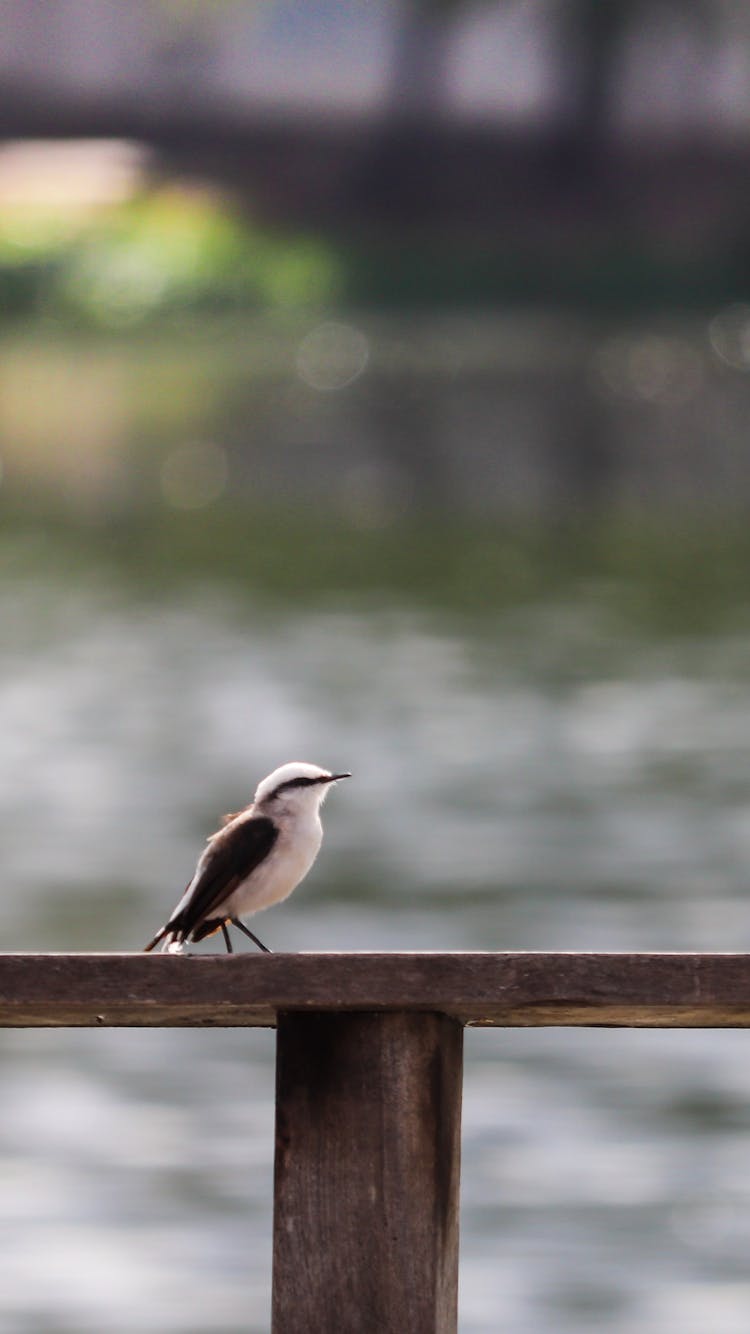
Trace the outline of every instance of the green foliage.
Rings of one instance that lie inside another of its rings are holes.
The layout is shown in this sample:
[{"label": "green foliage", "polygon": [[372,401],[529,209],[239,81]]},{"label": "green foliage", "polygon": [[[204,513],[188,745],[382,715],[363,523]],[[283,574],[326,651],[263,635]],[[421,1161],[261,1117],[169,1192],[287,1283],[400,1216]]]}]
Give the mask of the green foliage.
[{"label": "green foliage", "polygon": [[163,189],[86,222],[65,226],[49,216],[0,218],[0,319],[41,313],[67,322],[115,329],[133,327],[161,317],[194,311],[272,308],[303,308],[328,303],[338,295],[339,267],[331,247],[310,237],[274,237],[235,218],[206,194]]}]

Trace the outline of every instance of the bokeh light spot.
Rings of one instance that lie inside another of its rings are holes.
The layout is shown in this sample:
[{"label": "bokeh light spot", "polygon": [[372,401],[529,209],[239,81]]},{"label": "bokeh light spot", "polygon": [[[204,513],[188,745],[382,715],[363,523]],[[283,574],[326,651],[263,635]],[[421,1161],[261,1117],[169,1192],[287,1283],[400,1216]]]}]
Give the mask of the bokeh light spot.
[{"label": "bokeh light spot", "polygon": [[609,396],[635,401],[639,400],[665,406],[677,406],[690,400],[699,390],[703,380],[704,366],[701,353],[684,338],[649,333],[638,337],[618,337],[607,340],[600,348],[594,360],[597,382]]},{"label": "bokeh light spot", "polygon": [[298,374],[312,388],[322,391],[337,391],[350,384],[363,373],[369,358],[369,341],[361,330],[345,324],[336,322],[325,322],[314,329],[302,339],[298,347],[296,361]]},{"label": "bokeh light spot", "polygon": [[714,352],[724,362],[731,367],[745,371],[750,370],[750,306],[738,303],[728,307],[713,318],[709,325],[709,339]]}]

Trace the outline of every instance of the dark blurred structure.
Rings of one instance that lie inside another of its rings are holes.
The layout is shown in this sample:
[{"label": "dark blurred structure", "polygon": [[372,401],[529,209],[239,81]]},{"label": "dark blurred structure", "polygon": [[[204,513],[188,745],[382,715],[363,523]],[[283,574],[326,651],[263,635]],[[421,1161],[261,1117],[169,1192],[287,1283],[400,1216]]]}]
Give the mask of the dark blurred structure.
[{"label": "dark blurred structure", "polygon": [[[139,503],[142,490],[180,508],[183,467],[209,470],[202,503],[211,504],[228,486],[255,499],[318,495],[361,526],[387,526],[411,511],[460,504],[467,513],[537,513],[609,502],[633,508],[677,500],[703,512],[750,495],[745,425],[750,397],[750,192],[750,8],[739,0],[650,0],[255,0],[6,0],[0,8],[0,136],[112,140],[92,176],[114,208],[94,207],[63,241],[34,249],[23,206],[0,234],[0,316],[9,328],[35,327],[33,345],[20,344],[0,399],[0,444],[9,495],[17,479],[66,471],[71,491],[91,508]],[[75,182],[75,151],[42,147],[31,177],[64,190]],[[58,410],[44,391],[54,375],[82,455],[58,449]],[[301,319],[277,334],[232,323],[269,312]],[[159,186],[173,178],[217,184],[219,190],[178,190],[159,213]],[[113,369],[97,344],[101,332],[132,338]],[[125,486],[123,457],[136,477],[158,453],[167,477]],[[96,333],[85,376],[83,354],[59,334],[72,328]],[[64,211],[56,196],[47,207],[56,225]],[[190,347],[198,329],[212,353]],[[219,453],[190,453],[195,441]],[[430,306],[427,326],[414,317]]]},{"label": "dark blurred structure", "polygon": [[500,236],[558,248],[584,228],[595,237],[627,230],[636,244],[645,238],[694,257],[721,246],[743,249],[747,214],[745,175],[750,139],[750,12],[740,0],[698,0],[688,7],[656,0],[648,5],[614,0],[497,0],[356,0],[343,6],[331,0],[281,0],[268,4],[166,0],[35,0],[7,0],[0,12],[0,130],[6,137],[95,136],[135,138],[155,146],[167,164],[233,185],[261,217],[333,228],[451,230],[496,243]]}]

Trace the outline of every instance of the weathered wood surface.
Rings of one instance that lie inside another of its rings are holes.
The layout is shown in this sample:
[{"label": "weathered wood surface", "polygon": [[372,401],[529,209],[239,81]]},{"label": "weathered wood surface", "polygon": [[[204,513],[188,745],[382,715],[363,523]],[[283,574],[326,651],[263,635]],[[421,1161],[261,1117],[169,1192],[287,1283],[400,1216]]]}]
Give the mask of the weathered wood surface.
[{"label": "weathered wood surface", "polygon": [[366,1334],[455,1334],[457,1299],[459,1165],[463,1030],[458,1022],[438,1014],[394,1013],[298,1014],[278,1016],[273,1291],[273,1334],[309,1334],[313,1331],[355,1331]]},{"label": "weathered wood surface", "polygon": [[472,953],[242,954],[231,956],[0,954],[0,1026],[126,1026],[273,1025],[282,1011],[414,1011],[446,1013],[463,1023],[505,1026],[573,1025],[750,1027],[750,955],[721,954]]}]

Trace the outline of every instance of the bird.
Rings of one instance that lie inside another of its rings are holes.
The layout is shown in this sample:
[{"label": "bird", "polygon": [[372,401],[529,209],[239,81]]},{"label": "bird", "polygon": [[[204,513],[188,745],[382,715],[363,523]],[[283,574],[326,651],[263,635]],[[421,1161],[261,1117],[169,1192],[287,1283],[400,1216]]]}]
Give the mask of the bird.
[{"label": "bird", "polygon": [[228,927],[233,924],[266,953],[271,952],[240,919],[241,914],[258,912],[288,897],[311,869],[321,845],[323,831],[319,811],[332,785],[352,775],[348,772],[332,773],[311,763],[294,761],[279,766],[258,784],[252,803],[238,812],[225,816],[218,830],[210,836],[191,879],[168,920],[145,947],[147,953],[160,944],[162,952],[181,953],[186,943],[197,942],[221,930],[228,953],[234,953]]}]

